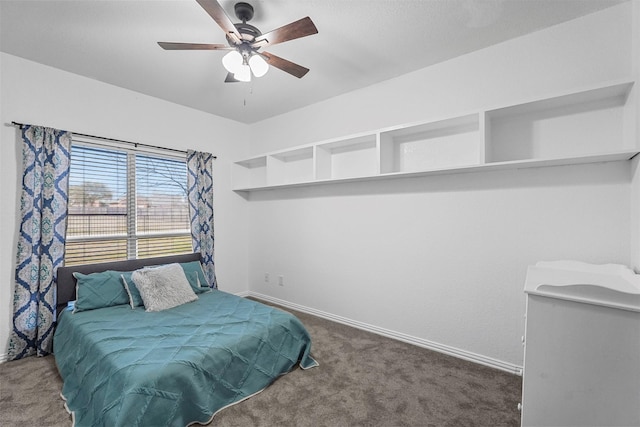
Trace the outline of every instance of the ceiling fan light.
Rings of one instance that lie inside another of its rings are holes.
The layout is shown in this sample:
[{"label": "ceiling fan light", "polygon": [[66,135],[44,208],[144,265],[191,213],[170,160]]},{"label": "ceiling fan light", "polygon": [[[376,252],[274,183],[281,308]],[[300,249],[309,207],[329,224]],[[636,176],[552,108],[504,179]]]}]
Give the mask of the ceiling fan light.
[{"label": "ceiling fan light", "polygon": [[223,65],[228,72],[235,74],[239,71],[240,68],[243,64],[243,58],[241,54],[236,50],[234,50],[223,56],[222,61]]},{"label": "ceiling fan light", "polygon": [[238,81],[245,82],[249,82],[251,79],[251,70],[249,66],[247,65],[241,64],[240,66],[234,74],[234,76]]},{"label": "ceiling fan light", "polygon": [[253,74],[257,77],[261,77],[265,75],[269,69],[269,65],[259,54],[255,54],[250,57],[249,61],[249,65]]}]

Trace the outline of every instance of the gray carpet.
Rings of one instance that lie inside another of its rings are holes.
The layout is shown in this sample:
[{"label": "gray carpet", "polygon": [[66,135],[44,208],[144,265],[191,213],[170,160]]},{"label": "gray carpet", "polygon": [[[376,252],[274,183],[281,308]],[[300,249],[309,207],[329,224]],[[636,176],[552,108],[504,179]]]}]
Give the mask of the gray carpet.
[{"label": "gray carpet", "polygon": [[[519,426],[519,414],[517,407],[521,392],[521,378],[513,375],[308,315],[292,311],[308,328],[313,340],[312,355],[321,365],[306,371],[298,369],[280,378],[263,392],[239,404],[221,411],[209,425],[216,426],[508,426]],[[62,381],[58,374],[53,356],[34,358],[0,364],[0,423],[3,427],[24,426],[71,426],[71,421],[59,396]]]}]

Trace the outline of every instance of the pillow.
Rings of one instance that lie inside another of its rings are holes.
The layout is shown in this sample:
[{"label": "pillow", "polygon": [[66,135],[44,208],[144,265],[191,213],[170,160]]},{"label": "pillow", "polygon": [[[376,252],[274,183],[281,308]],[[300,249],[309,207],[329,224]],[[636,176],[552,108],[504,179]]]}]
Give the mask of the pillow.
[{"label": "pillow", "polygon": [[[209,287],[200,263],[199,261],[192,261],[194,262],[180,263],[180,264],[191,287],[196,294],[210,292],[211,288]],[[129,298],[129,303],[132,309],[136,307],[145,305],[138,289],[135,285],[131,277],[133,272],[123,272],[121,275],[121,279]]]},{"label": "pillow", "polygon": [[128,295],[130,307],[135,310],[135,307],[141,306],[145,305],[138,289],[135,285],[131,277],[133,272],[123,272],[121,275],[121,280]]},{"label": "pillow", "polygon": [[180,263],[180,265],[184,271],[186,277],[194,292],[197,294],[211,291],[202,269],[201,263],[198,261],[191,261],[193,262]]},{"label": "pillow", "polygon": [[132,273],[131,277],[141,296],[147,312],[156,311],[160,311],[178,306],[198,299],[197,295],[193,291],[187,279],[181,266],[176,263],[155,267],[137,270]]},{"label": "pillow", "polygon": [[76,300],[73,312],[78,312],[100,308],[126,304],[129,302],[129,297],[120,279],[120,272],[108,270],[104,272],[85,274],[74,272],[73,275],[76,279]]}]

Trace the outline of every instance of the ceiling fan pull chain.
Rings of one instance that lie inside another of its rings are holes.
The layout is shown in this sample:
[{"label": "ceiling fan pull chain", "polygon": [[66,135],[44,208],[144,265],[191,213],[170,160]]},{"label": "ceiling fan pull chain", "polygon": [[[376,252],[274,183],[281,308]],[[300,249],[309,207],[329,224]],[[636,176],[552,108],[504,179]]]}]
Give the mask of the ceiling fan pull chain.
[{"label": "ceiling fan pull chain", "polygon": [[[248,87],[248,94],[250,97],[253,93],[253,81],[252,79]],[[245,94],[243,102],[243,106],[246,107],[247,103],[247,95]]]}]

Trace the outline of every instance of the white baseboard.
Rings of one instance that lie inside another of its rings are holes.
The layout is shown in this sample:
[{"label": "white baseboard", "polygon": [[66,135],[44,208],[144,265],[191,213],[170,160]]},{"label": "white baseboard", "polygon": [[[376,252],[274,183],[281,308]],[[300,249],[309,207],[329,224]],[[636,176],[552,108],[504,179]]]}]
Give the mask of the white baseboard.
[{"label": "white baseboard", "polygon": [[283,300],[266,295],[251,291],[247,291],[245,296],[248,296],[256,298],[302,312],[366,331],[428,349],[487,366],[517,375],[522,375],[522,367],[493,358],[453,347],[394,331],[350,319]]},{"label": "white baseboard", "polygon": [[241,291],[243,292],[235,293],[235,295],[242,297],[246,297],[250,296],[250,292],[248,291]]}]

